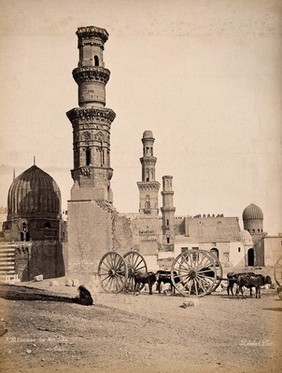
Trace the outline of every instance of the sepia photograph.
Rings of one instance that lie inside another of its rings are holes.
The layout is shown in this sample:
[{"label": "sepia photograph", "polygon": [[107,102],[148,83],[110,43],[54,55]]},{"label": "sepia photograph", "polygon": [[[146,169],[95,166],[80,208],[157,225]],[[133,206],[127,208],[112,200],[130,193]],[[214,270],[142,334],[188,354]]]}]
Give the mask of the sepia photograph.
[{"label": "sepia photograph", "polygon": [[0,44],[1,88],[0,102],[0,372],[191,373],[276,373],[281,370],[282,354],[282,2],[278,0],[1,0]]}]

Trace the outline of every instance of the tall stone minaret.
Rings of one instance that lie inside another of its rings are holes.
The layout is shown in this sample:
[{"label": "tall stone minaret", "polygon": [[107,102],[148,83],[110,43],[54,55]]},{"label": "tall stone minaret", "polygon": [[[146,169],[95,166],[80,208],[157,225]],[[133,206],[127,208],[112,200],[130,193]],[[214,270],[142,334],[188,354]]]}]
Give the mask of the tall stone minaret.
[{"label": "tall stone minaret", "polygon": [[105,88],[110,76],[110,71],[104,67],[103,53],[104,49],[104,45],[108,38],[108,32],[104,29],[92,26],[82,27],[77,29],[79,56],[78,67],[73,70],[73,77],[78,86],[78,99],[79,107],[68,111],[67,115],[72,124],[73,130],[73,169],[71,172],[74,183],[71,193],[71,200],[86,200],[86,199],[112,202],[112,194],[110,186],[110,182],[113,170],[110,166],[110,134],[111,124],[115,117],[115,113],[112,110],[105,107],[106,100],[105,93]]},{"label": "tall stone minaret", "polygon": [[175,208],[173,205],[173,198],[174,192],[172,188],[172,176],[167,175],[162,177],[163,185],[163,189],[161,193],[163,202],[163,207],[161,207],[162,216],[163,244],[174,244],[174,239],[175,235],[174,228]]},{"label": "tall stone minaret", "polygon": [[111,124],[116,116],[112,110],[105,107],[105,88],[110,76],[110,71],[104,67],[104,61],[103,57],[104,45],[108,38],[107,30],[93,26],[79,27],[77,31],[79,55],[78,67],[73,70],[73,77],[78,86],[78,101],[79,107],[70,110],[67,115],[72,124],[73,132],[73,168],[71,172],[74,184],[71,190],[71,198],[68,202],[68,215],[67,226],[68,232],[67,255],[67,275],[79,279],[86,279],[97,274],[99,261],[104,254],[113,249],[113,200],[110,185],[113,170],[110,166],[110,136]]},{"label": "tall stone minaret", "polygon": [[140,218],[157,218],[159,210],[158,205],[158,195],[160,184],[158,181],[155,181],[155,166],[157,159],[153,154],[153,148],[154,140],[152,131],[147,130],[143,134],[142,142],[143,144],[143,157],[139,158],[142,166],[142,181],[137,183],[139,191],[139,214]]}]

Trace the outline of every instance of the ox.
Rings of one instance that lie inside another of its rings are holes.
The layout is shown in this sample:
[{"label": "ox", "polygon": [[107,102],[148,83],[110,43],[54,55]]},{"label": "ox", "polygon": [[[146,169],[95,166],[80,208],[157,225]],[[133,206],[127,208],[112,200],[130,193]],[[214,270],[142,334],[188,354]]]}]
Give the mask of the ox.
[{"label": "ox", "polygon": [[[233,297],[234,295],[233,289],[235,283],[236,284],[237,284],[238,278],[239,276],[246,275],[255,275],[255,273],[251,272],[244,272],[240,273],[231,272],[227,273],[228,284],[227,285],[227,291],[228,297],[230,294],[230,290]],[[250,296],[252,291],[252,290],[250,287]]]},{"label": "ox", "polygon": [[243,295],[241,296],[245,298],[243,291],[244,286],[250,289],[250,296],[252,296],[252,287],[255,287],[256,291],[256,298],[261,298],[261,290],[260,292],[261,286],[262,286],[266,284],[272,284],[272,282],[270,276],[264,276],[260,274],[252,275],[246,274],[242,274],[244,275],[239,276],[237,281],[238,287],[236,291],[236,295],[237,295],[239,299],[239,291]]},{"label": "ox", "polygon": [[143,285],[148,284],[149,288],[149,294],[152,294],[152,288],[157,278],[156,279],[156,274],[153,272],[144,272],[146,273],[137,272],[134,276],[134,280],[135,284],[134,289],[134,295],[138,290],[140,294],[141,289],[141,285]]},{"label": "ox", "polygon": [[[160,294],[161,290],[161,283],[168,284],[170,284],[171,290],[172,291],[175,293],[175,288],[172,282],[171,277],[171,272],[167,270],[159,270],[156,272],[157,282],[157,290]],[[179,283],[180,281],[179,277],[177,277],[177,272],[175,271],[173,272],[174,276],[174,279],[175,283]]]}]

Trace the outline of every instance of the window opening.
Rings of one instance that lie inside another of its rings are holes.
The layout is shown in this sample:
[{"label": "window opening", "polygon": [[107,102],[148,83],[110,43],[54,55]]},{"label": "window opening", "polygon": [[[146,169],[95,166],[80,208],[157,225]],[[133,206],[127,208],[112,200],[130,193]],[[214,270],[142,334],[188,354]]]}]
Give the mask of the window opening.
[{"label": "window opening", "polygon": [[99,59],[97,55],[95,55],[94,58],[94,62],[95,66],[99,66]]},{"label": "window opening", "polygon": [[91,151],[90,147],[87,147],[86,150],[86,165],[90,165],[91,163]]}]

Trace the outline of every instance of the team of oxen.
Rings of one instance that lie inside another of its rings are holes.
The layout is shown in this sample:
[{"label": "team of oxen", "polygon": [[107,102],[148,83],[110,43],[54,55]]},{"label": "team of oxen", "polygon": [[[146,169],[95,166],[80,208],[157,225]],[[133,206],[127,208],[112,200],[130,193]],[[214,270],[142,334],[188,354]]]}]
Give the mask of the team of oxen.
[{"label": "team of oxen", "polygon": [[[272,283],[270,276],[265,276],[261,274],[257,274],[253,272],[243,272],[241,273],[229,272],[226,279],[221,280],[227,280],[227,292],[228,296],[234,296],[234,286],[236,286],[236,290],[235,295],[239,298],[240,292],[242,296],[245,299],[244,290],[246,288],[250,289],[250,297],[252,297],[252,289],[255,288],[256,298],[261,298],[261,287],[268,284],[271,285]],[[156,290],[160,293],[163,284],[170,284],[170,290],[175,293],[175,288],[171,280],[171,276],[170,271],[160,270],[155,273],[155,272],[136,273],[134,277],[135,284],[134,291],[135,294],[138,290],[139,294],[141,289],[145,284],[148,284],[149,294],[152,294],[153,285],[157,283]],[[181,281],[175,276],[174,276],[175,282]]]}]

